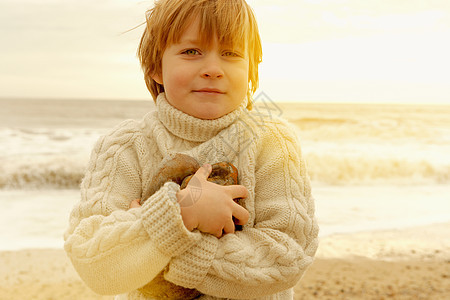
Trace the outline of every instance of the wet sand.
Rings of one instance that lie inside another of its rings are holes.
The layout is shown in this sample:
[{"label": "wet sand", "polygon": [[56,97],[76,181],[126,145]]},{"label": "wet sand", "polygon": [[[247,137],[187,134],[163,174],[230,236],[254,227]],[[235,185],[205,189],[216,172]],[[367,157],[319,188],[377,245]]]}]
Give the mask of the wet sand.
[{"label": "wet sand", "polygon": [[[450,299],[450,242],[447,238],[450,230],[450,224],[446,223],[395,231],[385,231],[344,235],[336,235],[323,238],[315,261],[303,278],[295,287],[295,300],[306,299]],[[89,290],[75,272],[63,250],[55,249],[32,249],[26,250],[0,252],[0,299],[112,299],[112,296],[100,296]]]}]

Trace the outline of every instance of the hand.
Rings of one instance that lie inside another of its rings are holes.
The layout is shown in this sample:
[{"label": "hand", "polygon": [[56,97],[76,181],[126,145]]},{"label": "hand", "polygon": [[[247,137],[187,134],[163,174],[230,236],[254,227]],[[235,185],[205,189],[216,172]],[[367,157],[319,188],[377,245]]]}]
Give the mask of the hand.
[{"label": "hand", "polygon": [[235,224],[232,220],[234,215],[237,224],[242,225],[246,224],[249,218],[249,212],[244,208],[232,200],[236,198],[245,198],[249,195],[247,189],[241,185],[222,186],[211,182],[207,180],[212,170],[210,165],[207,164],[200,168],[196,172],[185,189],[181,190],[177,193],[178,203],[180,204],[181,214],[185,227],[191,231],[196,228],[203,232],[212,234],[219,238],[225,233],[234,233],[235,229]]},{"label": "hand", "polygon": [[142,200],[140,199],[135,199],[137,200],[133,200],[130,204],[130,208],[129,206],[130,209],[133,208],[141,207],[140,201]]}]

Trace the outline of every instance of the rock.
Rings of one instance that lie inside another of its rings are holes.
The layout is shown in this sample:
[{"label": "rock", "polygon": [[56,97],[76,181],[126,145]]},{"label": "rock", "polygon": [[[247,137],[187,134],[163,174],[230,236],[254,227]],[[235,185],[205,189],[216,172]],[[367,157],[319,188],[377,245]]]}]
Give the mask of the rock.
[{"label": "rock", "polygon": [[[163,161],[157,174],[154,180],[154,192],[167,182],[172,181],[180,185],[181,190],[186,188],[190,180],[195,173],[201,166],[195,159],[185,154],[177,153]],[[202,294],[199,291],[178,286],[164,279],[163,271],[150,282],[138,290],[145,295],[153,299],[190,300],[196,298]],[[212,170],[210,175],[207,180],[222,185],[234,185],[238,184],[238,170],[233,164],[226,162],[212,163]],[[235,224],[235,230],[242,230],[242,226]],[[239,199],[233,199],[238,203]]]}]

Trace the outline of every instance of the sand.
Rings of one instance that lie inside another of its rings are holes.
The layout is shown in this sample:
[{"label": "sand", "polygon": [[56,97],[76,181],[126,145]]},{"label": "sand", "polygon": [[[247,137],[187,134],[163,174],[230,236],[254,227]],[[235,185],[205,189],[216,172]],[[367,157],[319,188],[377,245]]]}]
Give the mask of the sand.
[{"label": "sand", "polygon": [[[450,299],[450,223],[446,223],[395,231],[386,231],[329,236],[322,239],[315,261],[303,278],[295,287],[296,299]],[[29,249],[25,250],[0,252],[0,299],[112,299],[112,296],[100,296],[89,290],[75,272],[63,250],[57,249]]]}]

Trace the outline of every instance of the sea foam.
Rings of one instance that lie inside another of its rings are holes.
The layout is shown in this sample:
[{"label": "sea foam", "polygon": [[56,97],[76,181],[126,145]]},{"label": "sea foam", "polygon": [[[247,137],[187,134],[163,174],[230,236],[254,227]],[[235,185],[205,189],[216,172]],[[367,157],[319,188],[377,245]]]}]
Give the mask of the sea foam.
[{"label": "sea foam", "polygon": [[[309,174],[313,182],[334,185],[357,184],[450,184],[450,110],[450,106],[424,106],[315,104],[281,104],[277,112],[291,123],[299,139],[303,156],[307,162]],[[0,112],[0,189],[78,188],[87,166],[91,150],[96,140],[111,128],[127,118],[139,119],[150,110],[154,108],[150,102],[82,101],[7,101],[1,100],[0,104],[7,109]]]},{"label": "sea foam", "polygon": [[[450,165],[437,165],[425,160],[414,161],[401,158],[374,158],[363,156],[358,157],[344,156],[337,154],[324,154],[320,155],[313,153],[305,155],[309,174],[313,182],[332,185],[355,184],[450,184]],[[12,161],[2,161],[0,168],[0,189],[19,189],[30,188],[34,189],[45,188],[78,188],[83,177],[89,160],[89,154],[68,154],[23,156],[19,159]]]}]

